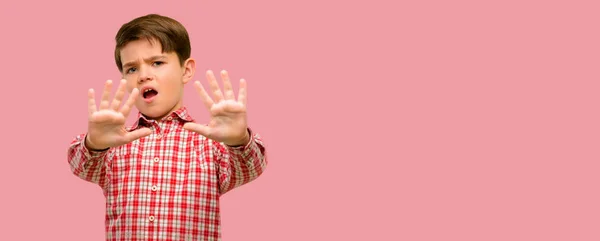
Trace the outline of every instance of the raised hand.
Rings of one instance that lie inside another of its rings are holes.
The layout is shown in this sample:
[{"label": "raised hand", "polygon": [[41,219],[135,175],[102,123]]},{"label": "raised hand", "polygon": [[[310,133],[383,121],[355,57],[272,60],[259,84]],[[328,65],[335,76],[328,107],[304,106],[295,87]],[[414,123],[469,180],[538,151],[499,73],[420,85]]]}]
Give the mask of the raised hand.
[{"label": "raised hand", "polygon": [[121,106],[121,101],[124,97],[125,93],[126,79],[121,81],[114,98],[110,103],[110,91],[112,88],[112,81],[108,80],[105,84],[105,86],[100,105],[98,109],[96,107],[94,89],[88,91],[89,104],[88,131],[86,141],[87,148],[98,150],[121,145],[128,143],[137,139],[151,134],[151,130],[147,128],[141,128],[131,132],[128,132],[125,126],[126,120],[136,99],[139,95],[139,91],[136,87],[130,94],[126,103]]},{"label": "raised hand", "polygon": [[193,131],[218,142],[222,142],[228,145],[233,146],[243,145],[249,141],[249,134],[247,130],[246,103],[247,85],[244,79],[240,79],[240,86],[238,96],[236,100],[232,86],[226,71],[221,71],[221,77],[223,82],[224,94],[220,89],[213,72],[209,70],[206,74],[214,99],[210,97],[200,82],[196,80],[195,86],[202,100],[209,111],[211,118],[209,124],[205,125],[189,122],[182,127],[187,130]]}]

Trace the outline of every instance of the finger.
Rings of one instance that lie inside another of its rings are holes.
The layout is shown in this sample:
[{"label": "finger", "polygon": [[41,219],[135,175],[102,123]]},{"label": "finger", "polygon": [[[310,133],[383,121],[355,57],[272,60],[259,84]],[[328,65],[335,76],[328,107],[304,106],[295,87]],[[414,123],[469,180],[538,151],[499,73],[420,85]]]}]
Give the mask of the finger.
[{"label": "finger", "polygon": [[94,113],[90,121],[97,123],[124,123],[126,120],[124,116],[111,111],[105,110],[101,110],[99,111]]},{"label": "finger", "polygon": [[130,94],[127,101],[122,107],[120,112],[125,116],[127,117],[129,115],[133,105],[134,105],[136,99],[139,94],[139,90],[136,88],[134,88]]},{"label": "finger", "polygon": [[107,109],[109,106],[109,101],[110,93],[112,86],[112,82],[113,81],[109,80],[107,81],[106,81],[99,109],[102,110]]},{"label": "finger", "polygon": [[208,138],[210,138],[210,127],[208,127],[208,126],[190,122],[184,124],[183,128],[189,131],[192,131],[204,136]]},{"label": "finger", "polygon": [[213,101],[207,93],[203,86],[202,85],[199,81],[196,81],[195,84],[195,88],[200,96],[206,107],[210,110],[214,103]]},{"label": "finger", "polygon": [[143,137],[150,135],[153,132],[148,128],[141,128],[127,133],[125,134],[124,139],[127,143],[131,142]]},{"label": "finger", "polygon": [[97,109],[95,101],[95,94],[93,89],[89,89],[88,92],[88,109],[90,117],[91,117],[91,115],[97,111]]},{"label": "finger", "polygon": [[111,108],[116,111],[118,110],[125,93],[126,80],[124,79],[122,79],[119,86],[112,103]]},{"label": "finger", "polygon": [[224,91],[226,101],[227,100],[234,100],[235,97],[234,94],[233,88],[229,78],[228,73],[224,70],[222,70],[221,73],[221,77],[223,81]]},{"label": "finger", "polygon": [[226,115],[243,112],[245,111],[245,107],[239,102],[221,102],[226,104],[216,107],[218,108],[213,107],[214,110],[213,115],[214,116]]},{"label": "finger", "polygon": [[240,86],[238,96],[238,102],[242,103],[244,107],[247,103],[247,84],[245,79],[241,79],[240,82]]},{"label": "finger", "polygon": [[225,107],[228,104],[225,102],[221,102],[214,104],[210,110],[209,110],[212,117],[220,116],[224,115]]},{"label": "finger", "polygon": [[214,99],[215,102],[219,102],[223,100],[223,95],[220,89],[213,73],[211,70],[208,70],[206,76],[207,78],[212,91],[215,98]]}]

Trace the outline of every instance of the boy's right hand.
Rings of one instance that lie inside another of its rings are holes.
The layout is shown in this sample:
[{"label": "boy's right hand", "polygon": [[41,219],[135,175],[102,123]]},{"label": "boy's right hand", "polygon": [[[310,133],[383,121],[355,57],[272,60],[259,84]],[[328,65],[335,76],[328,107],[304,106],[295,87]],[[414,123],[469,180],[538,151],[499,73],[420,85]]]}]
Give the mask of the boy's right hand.
[{"label": "boy's right hand", "polygon": [[142,128],[129,132],[125,126],[126,120],[136,99],[139,94],[139,90],[134,88],[125,104],[120,109],[121,101],[124,97],[125,92],[126,80],[122,80],[112,102],[109,102],[110,96],[110,91],[112,88],[112,80],[106,82],[99,109],[99,111],[96,107],[94,89],[88,91],[89,104],[88,131],[85,142],[86,147],[95,150],[101,150],[129,143],[137,139],[151,134],[151,130],[147,128]]}]

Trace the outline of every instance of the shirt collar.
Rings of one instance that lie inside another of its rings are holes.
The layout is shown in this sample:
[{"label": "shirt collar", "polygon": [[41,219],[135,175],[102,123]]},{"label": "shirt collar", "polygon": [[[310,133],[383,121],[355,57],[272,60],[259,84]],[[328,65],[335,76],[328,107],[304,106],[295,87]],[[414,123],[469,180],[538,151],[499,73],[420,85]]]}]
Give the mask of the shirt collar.
[{"label": "shirt collar", "polygon": [[[189,113],[186,107],[182,107],[177,110],[162,118],[160,121],[168,121],[174,119],[178,119],[182,122],[193,122],[194,120]],[[137,129],[140,125],[144,126],[151,122],[153,122],[153,120],[149,119],[140,112],[138,111],[137,117],[136,118],[136,122],[133,124],[132,129]]]}]

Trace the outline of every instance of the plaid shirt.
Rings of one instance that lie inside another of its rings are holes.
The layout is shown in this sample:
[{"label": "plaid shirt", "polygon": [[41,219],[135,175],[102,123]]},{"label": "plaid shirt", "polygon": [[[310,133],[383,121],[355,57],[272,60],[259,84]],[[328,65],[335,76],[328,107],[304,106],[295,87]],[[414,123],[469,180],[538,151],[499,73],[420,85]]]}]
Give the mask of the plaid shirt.
[{"label": "plaid shirt", "polygon": [[122,146],[114,147],[102,152],[95,152],[87,149],[84,144],[85,134],[78,135],[72,142],[68,150],[68,162],[73,173],[84,180],[97,184],[101,187],[106,198],[106,240],[221,240],[219,197],[225,193],[257,178],[264,170],[267,164],[264,146],[259,136],[248,128],[251,138],[247,145],[238,147],[230,147],[222,143],[216,142],[201,135],[183,129],[183,123],[193,120],[184,107],[159,121],[148,120],[138,113],[138,119],[130,130],[143,126],[151,128],[152,134]]}]

